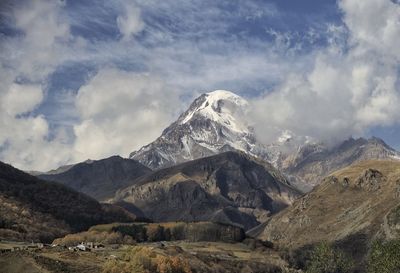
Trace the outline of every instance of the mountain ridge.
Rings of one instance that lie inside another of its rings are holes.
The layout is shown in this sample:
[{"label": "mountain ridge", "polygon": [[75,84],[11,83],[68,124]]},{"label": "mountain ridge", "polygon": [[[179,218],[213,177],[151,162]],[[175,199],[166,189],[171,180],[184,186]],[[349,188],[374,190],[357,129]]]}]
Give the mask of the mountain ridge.
[{"label": "mountain ridge", "polygon": [[354,163],[366,160],[400,160],[400,153],[385,143],[382,139],[376,137],[372,137],[368,139],[362,138],[350,138],[333,147],[329,147],[318,144],[311,144],[302,146],[294,153],[286,157],[281,163],[281,170],[288,175],[293,177],[297,181],[292,181],[296,186],[306,191],[310,190],[313,186],[317,185],[320,180],[330,173],[350,165]]},{"label": "mountain ridge", "polygon": [[136,178],[152,171],[149,168],[134,160],[130,159],[125,159],[119,156],[113,156],[104,159],[96,160],[89,160],[65,167],[61,167],[54,171],[47,173],[38,175],[39,178],[49,181],[55,181],[68,186],[74,189],[89,195],[97,200],[104,201],[114,196],[115,192],[119,189],[130,185],[130,182]]},{"label": "mountain ridge", "polygon": [[246,113],[250,107],[248,102],[243,98],[229,91],[220,90],[203,94],[195,99],[187,110],[174,122],[163,131],[160,137],[153,142],[130,154],[130,157],[153,169],[158,169],[178,164],[183,162],[205,157],[227,151],[233,151],[238,150],[271,163],[289,177],[292,183],[305,192],[310,190],[327,174],[358,161],[373,159],[400,159],[400,153],[392,148],[379,138],[373,137],[369,139],[360,138],[356,139],[350,138],[332,146],[325,145],[320,141],[309,136],[298,136],[288,130],[283,129],[280,137],[272,143],[263,144],[258,141],[253,129],[248,125]]},{"label": "mountain ridge", "polygon": [[243,152],[227,152],[187,162],[157,170],[139,178],[129,187],[118,191],[113,201],[117,202],[122,201],[133,204],[142,210],[146,217],[156,221],[196,221],[213,220],[217,221],[232,218],[234,224],[240,224],[248,228],[262,221],[271,213],[275,213],[288,205],[301,194],[287,182],[284,176],[270,164],[261,162]]}]

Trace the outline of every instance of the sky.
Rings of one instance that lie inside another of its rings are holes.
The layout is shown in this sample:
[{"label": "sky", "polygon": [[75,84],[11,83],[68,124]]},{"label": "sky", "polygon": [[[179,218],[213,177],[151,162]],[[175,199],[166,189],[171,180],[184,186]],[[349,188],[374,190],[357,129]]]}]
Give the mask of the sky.
[{"label": "sky", "polygon": [[267,144],[276,139],[282,129],[287,129],[299,135],[308,135],[329,143],[334,143],[352,136],[379,136],[395,148],[400,149],[399,107],[400,103],[400,5],[398,0],[305,0],[301,1],[285,0],[219,0],[182,0],[166,1],[144,0],[31,0],[27,1],[1,0],[0,8],[0,159],[22,169],[44,171],[63,165],[90,159],[98,159],[117,154],[124,156],[155,139],[201,93],[219,89],[230,90],[248,99],[253,107],[249,117],[259,140]]}]

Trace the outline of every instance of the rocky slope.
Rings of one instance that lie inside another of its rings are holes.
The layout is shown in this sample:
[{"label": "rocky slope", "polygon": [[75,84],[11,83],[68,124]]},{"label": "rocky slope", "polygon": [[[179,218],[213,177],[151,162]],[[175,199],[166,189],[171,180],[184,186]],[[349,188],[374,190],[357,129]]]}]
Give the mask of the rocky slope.
[{"label": "rocky slope", "polygon": [[271,165],[255,159],[243,153],[231,152],[226,152],[221,154],[184,163],[172,167],[159,170],[144,176],[135,181],[133,186],[118,191],[113,202],[123,201],[133,204],[143,212],[145,216],[156,221],[199,221],[210,220],[218,222],[241,225],[247,229],[268,218],[271,213],[275,213],[292,203],[295,198],[299,196],[299,192],[287,183],[284,177]]},{"label": "rocky slope", "polygon": [[43,181],[1,162],[0,163],[0,238],[4,239],[23,240],[31,240],[48,242],[55,238],[66,234],[67,233],[84,230],[95,224],[112,222],[117,221],[131,221],[135,220],[135,216],[120,208],[109,205],[102,205],[95,200],[85,195],[57,183]]},{"label": "rocky slope", "polygon": [[321,144],[313,143],[309,143],[298,147],[297,151],[282,158],[279,162],[279,168],[290,177],[293,184],[304,191],[309,191],[323,179],[327,175],[335,171],[360,161],[377,159],[382,160],[400,160],[400,153],[389,146],[381,139],[373,137],[369,139],[361,138],[356,139],[351,138],[333,147],[328,147]]},{"label": "rocky slope", "polygon": [[45,174],[38,175],[39,178],[50,181],[55,181],[68,186],[80,192],[82,192],[98,200],[103,201],[113,197],[116,191],[121,188],[129,186],[132,180],[136,178],[151,172],[151,170],[145,166],[134,160],[122,158],[118,156],[114,156],[106,159],[91,161],[87,161],[73,165],[65,166]]},{"label": "rocky slope", "polygon": [[359,239],[364,243],[370,242],[372,238],[399,238],[400,230],[400,162],[390,161],[364,161],[338,171],[327,177],[314,190],[294,202],[292,206],[275,215],[263,224],[250,231],[249,235],[257,237],[264,240],[268,240],[282,247],[291,247],[295,248],[322,241],[349,241],[349,244],[360,244]]}]

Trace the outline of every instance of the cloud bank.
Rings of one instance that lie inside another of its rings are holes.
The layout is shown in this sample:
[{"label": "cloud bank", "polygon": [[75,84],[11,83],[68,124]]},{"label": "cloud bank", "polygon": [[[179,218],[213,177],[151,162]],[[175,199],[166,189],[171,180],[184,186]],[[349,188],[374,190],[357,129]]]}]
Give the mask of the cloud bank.
[{"label": "cloud bank", "polygon": [[270,142],[278,136],[282,129],[288,129],[299,135],[308,135],[331,143],[353,135],[362,135],[368,129],[377,125],[387,126],[397,124],[400,117],[398,109],[400,102],[399,77],[400,6],[391,1],[383,1],[371,0],[366,1],[346,0],[338,3],[343,13],[343,20],[346,28],[348,37],[345,45],[333,42],[327,47],[318,51],[315,56],[312,69],[304,73],[289,73],[284,81],[271,92],[266,93],[261,99],[255,99],[252,116],[259,138],[266,142]]}]

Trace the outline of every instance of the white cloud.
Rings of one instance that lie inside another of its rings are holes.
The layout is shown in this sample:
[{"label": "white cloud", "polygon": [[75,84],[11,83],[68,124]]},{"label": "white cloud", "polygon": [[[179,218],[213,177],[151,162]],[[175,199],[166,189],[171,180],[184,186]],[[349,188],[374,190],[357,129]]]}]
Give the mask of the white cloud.
[{"label": "white cloud", "polygon": [[61,163],[66,163],[70,158],[70,152],[69,147],[63,143],[62,139],[57,135],[51,140],[48,139],[49,133],[49,127],[47,121],[42,115],[36,116],[26,115],[28,116],[18,116],[31,111],[41,103],[43,96],[40,86],[16,84],[12,84],[7,92],[0,92],[0,129],[0,148],[1,146],[0,160],[12,163],[16,167],[28,170],[45,170],[51,167],[55,167]]},{"label": "white cloud", "polygon": [[[46,94],[42,89],[49,76],[58,66],[66,61],[98,58],[85,51],[93,44],[81,37],[74,37],[71,32],[71,28],[64,1],[39,0],[16,3],[10,6],[7,19],[9,24],[20,32],[17,36],[1,37],[0,70],[0,125],[2,129],[0,133],[0,160],[11,163],[20,169],[44,171],[68,163],[76,162],[87,157],[97,158],[102,154],[110,155],[120,153],[122,142],[124,147],[128,147],[124,154],[136,147],[136,139],[118,138],[118,132],[123,134],[122,128],[126,126],[128,135],[136,137],[140,133],[133,134],[132,130],[136,128],[144,130],[145,125],[155,126],[155,130],[160,129],[155,125],[157,117],[152,113],[146,116],[145,105],[136,105],[132,103],[131,107],[142,108],[137,113],[142,124],[133,128],[131,124],[136,124],[132,118],[122,114],[118,115],[119,110],[125,111],[129,107],[121,107],[122,102],[133,102],[135,97],[126,93],[121,93],[124,88],[132,89],[126,84],[132,84],[134,80],[128,81],[127,76],[120,82],[117,73],[112,75],[117,78],[107,77],[108,83],[116,83],[108,90],[103,95],[100,89],[97,98],[83,106],[79,103],[83,101],[90,95],[90,85],[82,87],[76,100],[78,108],[82,117],[82,123],[75,126],[76,140],[68,138],[65,128],[51,129],[45,116],[33,112],[46,98]],[[144,26],[140,16],[140,11],[131,4],[124,4],[123,10],[116,23],[125,39],[140,31]],[[149,79],[148,84],[149,88],[158,88],[157,82]],[[59,113],[68,112],[72,109],[59,109]],[[119,129],[113,133],[107,131],[106,126],[112,130]],[[85,106],[91,106],[90,111],[84,111]],[[112,115],[114,110],[115,116],[107,116],[106,110]],[[30,84],[16,84],[22,81]],[[101,101],[105,96],[108,101]],[[99,73],[101,78],[105,73]],[[97,101],[97,105],[90,103]],[[119,97],[114,99],[113,94]],[[166,119],[166,114],[161,117]],[[94,77],[95,83],[98,77]],[[106,87],[106,83],[100,83]],[[108,104],[114,100],[114,104]],[[150,133],[150,137],[156,136]],[[133,113],[131,109],[128,113]]]},{"label": "white cloud", "polygon": [[1,101],[2,105],[2,109],[4,109],[9,115],[13,116],[31,111],[41,102],[43,98],[43,94],[40,86],[36,85],[23,85],[14,83],[10,87],[8,91],[2,97]]},{"label": "white cloud", "polygon": [[[339,1],[339,4],[344,13],[344,21],[349,31],[349,47],[347,51],[337,50],[340,45],[335,42],[331,42],[328,48],[320,50],[315,57],[313,70],[304,72],[299,75],[289,74],[286,80],[272,92],[254,100],[255,109],[252,115],[259,138],[267,142],[273,141],[282,130],[288,129],[300,135],[309,135],[330,142],[342,139],[351,135],[361,135],[367,129],[377,125],[390,125],[398,122],[400,115],[398,108],[400,101],[398,63],[400,51],[399,43],[400,35],[400,6],[390,1],[370,0],[361,1],[353,0]],[[337,34],[337,29],[332,29]]]},{"label": "white cloud", "polygon": [[126,156],[132,151],[153,140],[160,135],[162,131],[176,116],[180,109],[179,94],[167,89],[161,80],[146,74],[137,74],[109,68],[102,70],[85,85],[81,87],[76,98],[76,104],[82,119],[81,123],[74,127],[76,138],[74,147],[82,157],[96,159],[116,154]]},{"label": "white cloud", "polygon": [[141,18],[140,11],[137,7],[130,3],[125,2],[123,6],[123,9],[122,14],[117,17],[117,24],[120,31],[123,36],[123,39],[126,40],[130,38],[131,36],[136,34],[143,30],[144,26],[144,23]]},{"label": "white cloud", "polygon": [[348,0],[339,2],[339,7],[344,11],[344,20],[351,33],[351,40],[357,48],[356,54],[362,54],[366,53],[373,54],[373,52],[367,52],[370,50],[376,52],[383,57],[387,57],[386,61],[391,60],[397,63],[400,57],[400,46],[396,46],[400,44],[400,5],[388,0],[370,0],[364,1]]},{"label": "white cloud", "polygon": [[44,115],[33,115],[32,113],[44,99],[44,94],[41,83],[47,76],[62,60],[62,51],[60,44],[67,41],[70,37],[69,26],[60,15],[63,6],[62,2],[42,0],[44,1],[29,1],[25,3],[16,3],[8,19],[12,21],[14,26],[22,34],[12,37],[2,37],[1,43],[2,49],[0,53],[0,118],[0,160],[8,162],[19,168],[30,170],[44,170],[69,161],[71,152],[57,131],[53,132],[50,139],[49,125]]},{"label": "white cloud", "polygon": [[9,41],[10,45],[9,52],[10,56],[5,56],[8,62],[13,64],[13,68],[20,74],[32,80],[40,80],[54,69],[57,65],[63,61],[64,48],[61,45],[71,39],[70,27],[66,19],[61,16],[64,5],[62,1],[41,0],[39,1],[29,1],[21,5],[17,5],[13,10],[14,26],[24,34]]},{"label": "white cloud", "polygon": [[38,47],[47,48],[51,47],[54,43],[56,39],[66,39],[69,35],[69,25],[61,20],[59,14],[59,10],[65,5],[60,1],[49,1],[43,0],[41,1],[31,1],[26,5],[14,10],[15,25],[24,32],[26,41]]}]

